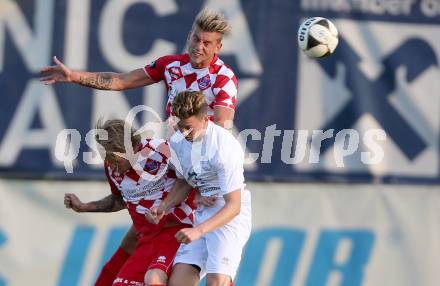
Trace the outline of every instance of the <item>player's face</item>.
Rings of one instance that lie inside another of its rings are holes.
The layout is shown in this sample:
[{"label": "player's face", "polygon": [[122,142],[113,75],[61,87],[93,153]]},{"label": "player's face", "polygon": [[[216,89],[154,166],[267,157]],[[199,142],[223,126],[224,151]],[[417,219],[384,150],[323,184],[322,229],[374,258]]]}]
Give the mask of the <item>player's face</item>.
[{"label": "player's face", "polygon": [[221,39],[221,34],[216,32],[208,32],[195,28],[190,34],[188,41],[188,52],[190,57],[191,63],[194,68],[201,68],[209,66],[215,54],[219,52],[222,46]]},{"label": "player's face", "polygon": [[185,139],[190,142],[193,142],[201,139],[204,135],[205,134],[209,119],[208,116],[200,117],[194,115],[186,119],[180,119],[180,120],[177,124],[177,126],[180,132],[185,135]]}]

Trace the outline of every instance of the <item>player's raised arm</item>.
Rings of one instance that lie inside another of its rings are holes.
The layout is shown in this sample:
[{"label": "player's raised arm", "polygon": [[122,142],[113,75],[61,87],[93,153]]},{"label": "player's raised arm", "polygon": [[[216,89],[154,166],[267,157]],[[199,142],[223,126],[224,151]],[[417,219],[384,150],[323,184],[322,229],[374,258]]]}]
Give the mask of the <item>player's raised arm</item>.
[{"label": "player's raised arm", "polygon": [[97,89],[106,90],[125,90],[149,85],[155,83],[145,72],[143,69],[138,69],[125,73],[103,72],[97,72],[75,71],[65,65],[55,57],[53,58],[55,65],[42,68],[41,71],[42,76],[40,81],[48,85],[59,82],[74,83]]},{"label": "player's raised arm", "polygon": [[66,208],[70,208],[77,212],[114,212],[119,211],[126,208],[125,202],[123,201],[122,196],[118,196],[113,194],[108,195],[100,200],[86,203],[82,202],[75,194],[70,193],[66,193],[64,197],[64,203]]},{"label": "player's raised arm", "polygon": [[220,106],[216,106],[214,109],[214,122],[218,125],[228,130],[232,128],[235,112],[235,110],[230,108]]},{"label": "player's raised arm", "polygon": [[214,108],[214,122],[218,125],[228,129],[232,128],[236,105],[237,100],[238,86],[238,81],[232,70],[228,66],[223,66],[219,71],[215,81],[213,84],[213,91],[215,96],[215,100],[213,104]]}]

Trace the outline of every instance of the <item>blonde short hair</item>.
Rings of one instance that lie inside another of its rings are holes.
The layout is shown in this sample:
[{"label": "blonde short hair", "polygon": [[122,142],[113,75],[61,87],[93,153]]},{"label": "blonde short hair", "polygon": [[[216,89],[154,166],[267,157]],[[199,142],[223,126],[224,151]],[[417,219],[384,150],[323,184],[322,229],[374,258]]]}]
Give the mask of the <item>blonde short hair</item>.
[{"label": "blonde short hair", "polygon": [[[105,130],[108,136],[106,140],[99,138],[98,133],[95,137],[96,142],[100,144],[105,150],[105,160],[112,161],[116,158],[114,152],[126,153],[126,150],[124,142],[124,130],[126,122],[124,120],[116,119],[112,119],[104,121],[103,119],[99,119],[97,123],[95,128],[99,130]],[[128,124],[130,131],[132,148],[141,143],[141,137],[139,134],[135,135],[136,131],[132,126]]]},{"label": "blonde short hair", "polygon": [[223,14],[205,8],[197,15],[195,19],[192,28],[192,32],[197,27],[202,30],[208,32],[215,32],[219,33],[223,36],[229,32],[231,28],[229,23],[226,20]]},{"label": "blonde short hair", "polygon": [[183,91],[178,94],[174,99],[172,106],[172,111],[174,115],[180,119],[186,119],[190,117],[195,115],[199,117],[204,117],[207,113],[207,103],[206,105],[205,97],[202,92],[198,91]]}]

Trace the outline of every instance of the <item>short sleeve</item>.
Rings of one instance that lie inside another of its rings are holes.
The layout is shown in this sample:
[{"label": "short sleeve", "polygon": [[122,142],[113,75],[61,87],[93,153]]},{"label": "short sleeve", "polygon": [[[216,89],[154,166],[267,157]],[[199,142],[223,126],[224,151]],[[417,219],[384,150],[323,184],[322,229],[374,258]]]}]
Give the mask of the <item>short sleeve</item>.
[{"label": "short sleeve", "polygon": [[176,170],[175,171],[176,178],[181,179],[185,179],[183,174],[180,172]]},{"label": "short sleeve", "polygon": [[[174,173],[175,177],[180,179],[184,179],[184,177],[181,171],[181,168],[177,168],[175,166],[173,163],[174,160],[173,159],[169,161],[169,170]],[[180,171],[178,170],[180,169]]]},{"label": "short sleeve", "polygon": [[238,87],[238,83],[237,79],[232,70],[224,66],[223,66],[218,73],[215,81],[213,87],[213,92],[215,97],[214,106],[220,106],[235,109],[236,105],[237,91]]},{"label": "short sleeve", "polygon": [[112,180],[111,181],[110,175],[108,169],[108,165],[106,164],[104,164],[104,169],[107,180],[110,186],[111,192],[113,194],[119,196],[121,195],[120,191],[118,189]]},{"label": "short sleeve", "polygon": [[185,179],[185,177],[183,173],[183,167],[179,159],[178,152],[183,152],[181,151],[179,145],[178,141],[179,142],[184,138],[182,134],[178,129],[171,137],[168,142],[170,150],[170,158],[169,162],[170,168],[172,168],[175,172],[177,178],[181,179]]},{"label": "short sleeve", "polygon": [[157,82],[158,82],[165,79],[164,74],[165,69],[166,65],[170,62],[171,58],[171,56],[163,56],[152,62],[144,67],[145,72],[150,76],[150,78]]},{"label": "short sleeve", "polygon": [[238,189],[242,189],[244,186],[244,170],[243,166],[244,160],[244,154],[239,143],[235,142],[238,144],[230,144],[228,145],[234,148],[229,148],[228,152],[224,152],[220,155],[218,165],[218,176],[221,193],[222,196]]}]

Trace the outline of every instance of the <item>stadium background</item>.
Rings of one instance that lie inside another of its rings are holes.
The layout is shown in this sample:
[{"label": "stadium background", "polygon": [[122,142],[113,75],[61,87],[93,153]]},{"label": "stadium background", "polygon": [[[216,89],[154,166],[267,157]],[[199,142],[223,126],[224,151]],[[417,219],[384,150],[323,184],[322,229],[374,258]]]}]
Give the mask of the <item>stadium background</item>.
[{"label": "stadium background", "polygon": [[[98,117],[103,115],[124,117],[131,107],[142,104],[152,107],[163,117],[165,99],[163,85],[123,92],[106,92],[68,85],[43,86],[38,80],[38,69],[51,63],[51,55],[56,55],[72,68],[97,71],[126,71],[140,67],[165,54],[182,52],[194,16],[204,6],[223,11],[233,26],[232,34],[225,38],[221,58],[234,69],[239,80],[239,95],[235,124],[236,134],[246,129],[248,158],[246,173],[249,189],[253,192],[254,230],[244,254],[236,285],[337,285],[350,286],[413,285],[434,286],[439,282],[440,228],[440,80],[439,60],[440,54],[440,2],[436,0],[389,0],[329,1],[323,0],[271,1],[95,0],[0,0],[0,286],[31,285],[90,285],[102,264],[118,244],[130,221],[126,214],[76,214],[63,208],[62,200],[64,192],[75,192],[84,200],[97,199],[109,194],[99,164],[92,165],[85,163],[89,149],[85,137]],[[329,17],[340,30],[340,44],[335,55],[320,61],[309,60],[297,49],[296,34],[300,21],[311,16]],[[78,129],[80,140],[71,144],[72,174],[55,155],[56,139],[61,129]],[[313,130],[333,130],[333,134],[318,147],[310,145]],[[383,149],[383,160],[376,164],[364,164],[367,153],[379,155]],[[368,130],[382,130],[386,137],[369,137]],[[357,129],[359,138],[350,133],[344,144],[344,129]],[[153,119],[150,113],[136,119],[139,125]],[[358,138],[360,145],[356,152],[348,147]],[[317,148],[321,150],[319,163],[312,160]],[[308,137],[301,136],[299,130],[306,130]]]}]

